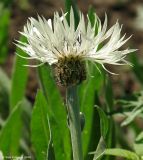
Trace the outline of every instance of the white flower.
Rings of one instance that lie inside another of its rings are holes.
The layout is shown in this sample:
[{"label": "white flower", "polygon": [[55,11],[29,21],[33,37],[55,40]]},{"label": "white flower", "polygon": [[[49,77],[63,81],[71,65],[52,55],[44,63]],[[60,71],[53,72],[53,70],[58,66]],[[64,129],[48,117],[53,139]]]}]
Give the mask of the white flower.
[{"label": "white flower", "polygon": [[[71,8],[70,15],[70,26],[66,19],[66,14],[60,17],[58,13],[54,13],[54,20],[49,19],[47,20],[43,17],[38,16],[38,20],[30,17],[24,29],[24,32],[19,32],[26,37],[28,42],[24,43],[19,41],[18,42],[17,46],[26,52],[30,57],[24,57],[22,58],[36,59],[41,61],[41,64],[47,63],[51,65],[57,63],[60,58],[68,57],[69,55],[76,56],[80,57],[83,61],[90,61],[101,64],[105,70],[104,64],[120,65],[125,64],[130,64],[124,59],[128,53],[136,51],[132,49],[119,50],[120,47],[128,41],[130,37],[126,39],[124,34],[121,38],[121,32],[122,26],[120,26],[118,22],[114,25],[107,31],[107,17],[105,14],[105,21],[102,27],[101,22],[95,13],[95,23],[92,28],[91,23],[87,15],[87,25],[85,24],[85,20],[83,15],[84,14],[80,13],[80,17],[79,24],[75,30],[75,26],[73,10]],[[95,34],[95,29],[98,24],[98,33]],[[99,46],[100,43],[104,44],[99,50]]]}]

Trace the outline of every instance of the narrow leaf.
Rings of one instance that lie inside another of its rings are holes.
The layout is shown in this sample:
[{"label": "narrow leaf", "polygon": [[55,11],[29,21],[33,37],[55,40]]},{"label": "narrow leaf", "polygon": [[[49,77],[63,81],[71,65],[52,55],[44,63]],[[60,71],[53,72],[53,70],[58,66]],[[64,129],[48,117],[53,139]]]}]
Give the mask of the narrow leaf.
[{"label": "narrow leaf", "polygon": [[67,121],[66,110],[61,96],[59,90],[54,81],[50,66],[46,65],[43,66],[38,68],[39,77],[41,86],[42,89],[44,94],[47,101],[48,107],[47,105],[48,111],[49,119],[51,126],[52,137],[54,149],[57,151],[55,154],[56,159],[60,160],[67,159],[67,160],[71,158],[71,151],[70,140],[69,131],[67,125]]},{"label": "narrow leaf", "polygon": [[106,149],[104,153],[105,155],[109,155],[121,157],[127,158],[129,160],[140,160],[139,156],[135,153],[127,150],[121,149]]},{"label": "narrow leaf", "polygon": [[[25,93],[26,83],[27,85],[28,73],[28,67],[24,67],[23,65],[28,64],[27,59],[24,59],[20,57],[16,56],[15,60],[13,73],[12,76],[12,84],[10,98],[10,103],[11,111],[15,105],[20,101],[23,99]],[[18,54],[24,56],[25,54],[21,49],[17,48],[16,51]],[[21,41],[25,42],[25,38],[23,37],[21,37]]]},{"label": "narrow leaf", "polygon": [[5,62],[7,58],[8,52],[8,29],[10,21],[10,10],[4,7],[3,3],[0,2],[0,12],[1,10],[0,15],[0,36],[1,34],[0,39],[0,64]]},{"label": "narrow leaf", "polygon": [[5,72],[0,68],[0,78],[1,76],[0,81],[0,109],[1,117],[4,119],[8,116],[9,112],[9,102],[10,86],[10,81]]},{"label": "narrow leaf", "polygon": [[[97,110],[95,110],[94,105],[95,104],[99,105],[98,94],[98,92],[101,87],[103,83],[103,75],[99,73],[99,71],[94,67],[96,66],[90,66],[90,71],[89,71],[91,75],[87,81],[83,82],[79,89],[80,101],[81,112],[83,112],[85,116],[85,125],[82,136],[83,142],[83,152],[86,160],[90,157],[92,156],[87,154],[90,152],[96,149],[97,145],[101,135],[100,134],[100,120],[99,115]],[[90,97],[89,95],[90,93]],[[96,133],[95,131],[96,129]],[[94,138],[94,142],[93,140]]]},{"label": "narrow leaf", "polygon": [[76,3],[77,5],[77,0],[65,0],[65,6],[66,12],[68,12],[67,16],[67,20],[70,24],[70,13],[69,15],[72,6],[72,9],[73,7],[75,21],[75,25],[77,28],[79,21],[79,15],[77,7]]},{"label": "narrow leaf", "polygon": [[[109,77],[108,76],[107,74],[105,77],[104,85],[105,85],[104,89],[105,87],[104,93],[105,91],[105,99],[106,103],[105,104],[107,113],[108,112],[112,112],[114,109],[114,99],[112,87],[111,81]],[[106,136],[106,139],[105,139],[107,147],[110,148],[115,147],[116,141],[116,133],[114,121],[112,117],[111,117],[107,120],[109,121],[109,125],[108,132]],[[102,160],[113,160],[116,158],[107,156],[102,158],[104,159]]]},{"label": "narrow leaf", "polygon": [[34,147],[35,151],[36,157],[37,160],[44,160],[46,159],[46,155],[49,141],[49,129],[47,117],[48,112],[47,109],[47,103],[41,91],[38,91],[36,98],[32,115],[31,126],[31,133],[32,143]]},{"label": "narrow leaf", "polygon": [[106,147],[105,142],[103,138],[104,137],[101,137],[98,145],[96,151],[95,151],[93,160],[96,160],[102,157],[105,151]]},{"label": "narrow leaf", "polygon": [[103,110],[99,107],[96,106],[96,108],[100,117],[100,124],[101,134],[105,140],[108,130],[109,124],[108,123],[108,119],[106,115]]},{"label": "narrow leaf", "polygon": [[142,111],[143,113],[143,108],[141,108],[135,111],[134,110],[130,113],[129,114],[127,118],[122,122],[121,126],[125,126],[132,122]]},{"label": "narrow leaf", "polygon": [[20,109],[21,104],[19,104],[15,107],[14,108],[2,129],[0,133],[0,149],[3,153],[5,156],[18,155],[19,141],[20,141],[21,129],[22,124],[21,123],[21,107]]},{"label": "narrow leaf", "polygon": [[134,149],[138,155],[139,155],[143,156],[143,130],[136,138],[134,145]]},{"label": "narrow leaf", "polygon": [[143,144],[143,130],[136,138],[136,142],[142,142]]},{"label": "narrow leaf", "polygon": [[55,160],[55,156],[54,151],[52,139],[51,127],[50,124],[49,119],[47,116],[48,121],[49,129],[50,134],[49,132],[49,141],[47,153],[47,160]]}]

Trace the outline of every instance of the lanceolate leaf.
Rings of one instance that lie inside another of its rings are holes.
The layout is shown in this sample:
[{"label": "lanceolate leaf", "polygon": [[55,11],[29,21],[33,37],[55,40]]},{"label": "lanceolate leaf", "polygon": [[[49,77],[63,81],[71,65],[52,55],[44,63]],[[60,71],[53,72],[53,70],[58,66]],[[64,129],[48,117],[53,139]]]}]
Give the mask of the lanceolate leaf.
[{"label": "lanceolate leaf", "polygon": [[[14,68],[12,76],[12,84],[10,98],[10,104],[11,110],[14,108],[17,103],[23,99],[25,93],[26,83],[27,85],[28,73],[28,67],[22,66],[25,65],[28,63],[27,60],[28,59],[24,59],[20,57],[16,56],[14,66]],[[20,55],[24,56],[26,54],[23,51],[18,48],[17,48],[16,52]],[[25,41],[25,38],[23,37],[21,37],[21,41]]]},{"label": "lanceolate leaf", "polygon": [[96,151],[95,151],[93,160],[96,160],[102,157],[105,151],[106,147],[105,142],[103,137],[101,137],[98,145]]},{"label": "lanceolate leaf", "polygon": [[5,62],[7,58],[8,52],[8,29],[10,21],[10,10],[4,7],[3,3],[0,2],[0,36],[1,34],[0,39],[0,64]]},{"label": "lanceolate leaf", "polygon": [[78,9],[76,3],[77,5],[77,0],[65,0],[65,5],[66,11],[68,14],[67,15],[67,19],[70,24],[70,14],[69,14],[72,6],[73,9],[75,18],[75,26],[77,27],[79,20],[79,16]]},{"label": "lanceolate leaf", "polygon": [[21,103],[20,103],[16,106],[15,106],[10,115],[2,129],[0,133],[0,150],[3,152],[4,156],[18,155],[19,144],[20,142],[21,128],[22,124],[21,123]]},{"label": "lanceolate leaf", "polygon": [[[88,11],[88,16],[90,20],[92,26],[94,26],[96,20],[95,17],[95,9],[91,6]],[[99,25],[97,21],[97,25],[95,27],[95,34],[99,33],[98,32],[99,27],[97,26]]]},{"label": "lanceolate leaf", "polygon": [[70,140],[69,131],[67,126],[67,122],[66,111],[64,104],[58,89],[54,81],[52,74],[51,69],[48,65],[44,65],[44,66],[38,68],[39,77],[41,86],[46,99],[48,104],[47,109],[48,107],[48,111],[49,119],[51,125],[51,129],[53,144],[54,148],[57,152],[55,154],[56,159],[60,160],[67,159],[67,160],[71,158],[71,151]]},{"label": "lanceolate leaf", "polygon": [[96,107],[97,110],[100,117],[100,124],[101,134],[105,140],[108,130],[109,126],[109,124],[108,119],[106,115],[103,110],[99,107]]},{"label": "lanceolate leaf", "polygon": [[[114,102],[113,99],[114,101],[112,86],[110,78],[109,79],[108,75],[106,75],[105,80],[105,92],[104,90],[105,94],[105,98],[106,104],[105,103],[107,113],[108,112],[112,112],[113,109],[114,111],[114,105],[113,107]],[[114,121],[112,117],[110,117],[108,121],[109,121],[109,125],[108,132],[105,139],[107,147],[110,148],[111,148],[115,147],[116,141],[116,134]],[[113,157],[105,156],[104,155],[103,160],[112,160],[116,159]]]},{"label": "lanceolate leaf", "polygon": [[9,101],[10,87],[10,81],[7,76],[5,72],[4,74],[4,72],[0,67],[0,78],[1,76],[0,81],[0,109],[1,117],[5,118],[5,116],[6,118],[9,112]]},{"label": "lanceolate leaf", "polygon": [[136,138],[136,142],[142,142],[143,144],[143,130]]},{"label": "lanceolate leaf", "polygon": [[139,156],[135,153],[127,150],[121,149],[106,149],[104,153],[106,155],[110,155],[114,156],[123,157],[129,160],[140,160]]},{"label": "lanceolate leaf", "polygon": [[41,92],[42,91],[38,91],[36,98],[36,102],[35,102],[33,111],[32,115],[31,126],[31,131],[32,143],[35,150],[36,158],[38,160],[45,160],[46,158],[47,151],[49,140],[49,129],[47,117],[48,112],[47,103],[44,97]]},{"label": "lanceolate leaf", "polygon": [[47,154],[47,160],[55,160],[55,156],[54,151],[52,139],[51,128],[49,120],[49,117],[47,117],[48,121],[49,129],[49,140]]},{"label": "lanceolate leaf", "polygon": [[[81,85],[79,89],[80,99],[81,113],[82,111],[85,115],[85,126],[82,135],[83,146],[83,150],[85,158],[85,160],[90,159],[91,159],[92,156],[88,154],[90,152],[96,149],[98,143],[100,138],[100,120],[98,112],[94,107],[94,103],[95,104],[99,105],[98,96],[98,92],[101,87],[103,83],[102,74],[100,74],[98,70],[94,67],[96,66],[91,66],[90,70],[91,72],[88,80]],[[93,75],[95,76],[92,76]]]},{"label": "lanceolate leaf", "polygon": [[134,149],[138,155],[143,156],[143,130],[136,138],[134,145]]},{"label": "lanceolate leaf", "polygon": [[134,110],[130,113],[129,114],[127,118],[122,122],[121,126],[125,126],[132,122],[139,114],[143,112],[143,108],[139,108],[138,110]]},{"label": "lanceolate leaf", "polygon": [[88,15],[92,26],[94,26],[95,20],[95,15],[94,12],[95,14],[94,9],[93,7],[90,7],[88,11]]}]

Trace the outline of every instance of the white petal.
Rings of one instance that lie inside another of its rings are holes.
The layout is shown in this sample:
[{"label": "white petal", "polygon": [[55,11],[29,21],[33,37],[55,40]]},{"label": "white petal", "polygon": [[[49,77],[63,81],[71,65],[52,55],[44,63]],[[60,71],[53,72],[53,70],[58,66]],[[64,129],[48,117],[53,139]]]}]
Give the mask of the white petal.
[{"label": "white petal", "polygon": [[[65,15],[62,11],[62,16],[60,17],[58,13],[54,13],[54,20],[49,19],[47,20],[43,17],[38,16],[38,20],[31,17],[27,23],[24,27],[24,31],[19,33],[27,38],[27,43],[16,41],[17,43],[16,45],[27,53],[31,57],[24,57],[20,55],[23,58],[30,59],[34,58],[39,60],[43,63],[47,62],[51,65],[58,62],[59,59],[72,54],[77,55],[86,61],[90,61],[101,64],[105,70],[107,70],[104,66],[105,63],[116,65],[131,64],[125,60],[126,55],[137,50],[131,49],[120,50],[120,47],[126,43],[130,38],[125,39],[125,35],[121,36],[122,26],[119,25],[118,21],[107,31],[107,17],[106,13],[103,26],[99,18],[96,14],[94,15],[95,19],[94,25],[92,27],[89,17],[86,18],[88,22],[86,27],[84,15],[80,12],[79,22],[77,27],[75,30],[75,22],[73,9],[71,8],[69,15],[70,15],[70,21],[69,25],[66,18],[67,12]],[[100,47],[99,47],[104,41],[106,43]],[[98,25],[98,30],[97,28]]]}]

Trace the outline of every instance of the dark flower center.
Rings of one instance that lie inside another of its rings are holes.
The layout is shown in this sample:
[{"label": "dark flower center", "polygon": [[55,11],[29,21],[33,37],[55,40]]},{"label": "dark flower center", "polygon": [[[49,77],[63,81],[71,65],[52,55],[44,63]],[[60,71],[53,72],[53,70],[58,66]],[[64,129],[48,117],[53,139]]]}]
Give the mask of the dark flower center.
[{"label": "dark flower center", "polygon": [[77,56],[70,55],[70,56],[62,58],[60,58],[56,64],[54,66],[54,70],[55,78],[58,84],[62,86],[66,86],[65,87],[76,85],[79,84],[84,80],[86,79],[86,67],[84,61],[83,61]]}]

